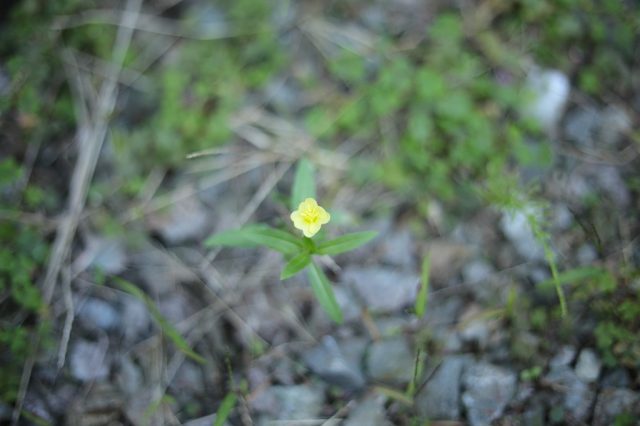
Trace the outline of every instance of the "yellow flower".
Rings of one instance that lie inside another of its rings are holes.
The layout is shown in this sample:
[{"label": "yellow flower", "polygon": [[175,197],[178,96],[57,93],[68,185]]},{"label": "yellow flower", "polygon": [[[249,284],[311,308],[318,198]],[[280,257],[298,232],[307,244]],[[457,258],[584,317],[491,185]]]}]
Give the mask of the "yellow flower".
[{"label": "yellow flower", "polygon": [[315,199],[311,198],[307,198],[302,202],[300,203],[297,210],[291,213],[290,217],[296,229],[301,229],[305,237],[311,238],[319,231],[322,225],[328,223],[330,220],[330,216],[325,209],[318,205]]}]

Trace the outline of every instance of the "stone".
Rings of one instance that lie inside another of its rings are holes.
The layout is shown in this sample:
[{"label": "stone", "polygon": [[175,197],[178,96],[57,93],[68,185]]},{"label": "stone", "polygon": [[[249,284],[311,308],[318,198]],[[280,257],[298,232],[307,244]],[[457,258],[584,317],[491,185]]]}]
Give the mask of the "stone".
[{"label": "stone", "polygon": [[109,375],[110,367],[107,359],[106,346],[99,343],[82,340],[78,340],[72,347],[69,358],[71,374],[75,378],[81,381],[97,381],[106,379]]},{"label": "stone", "polygon": [[579,378],[588,383],[594,382],[598,379],[601,370],[602,364],[595,352],[591,349],[583,349],[580,353],[575,368],[575,372]]},{"label": "stone", "polygon": [[366,307],[373,312],[378,313],[392,313],[412,304],[415,300],[419,279],[418,275],[407,273],[403,273],[390,269],[378,267],[365,268],[357,267],[350,267],[345,269],[343,276],[344,281],[350,284],[358,296],[363,300]]},{"label": "stone", "polygon": [[349,414],[342,426],[391,426],[391,424],[386,417],[384,405],[387,399],[382,395],[371,394],[365,397]]},{"label": "stone", "polygon": [[398,337],[374,342],[369,349],[366,359],[367,373],[374,380],[383,382],[396,384],[407,383],[413,378],[415,358],[404,337]]},{"label": "stone", "polygon": [[146,246],[143,252],[139,253],[134,256],[134,265],[140,273],[142,279],[151,292],[160,295],[173,292],[179,283],[188,282],[195,282],[199,280],[196,274],[167,251],[153,246]]},{"label": "stone", "polygon": [[601,382],[601,387],[613,387],[626,388],[631,386],[632,380],[628,371],[624,367],[620,367],[605,373],[603,378]]},{"label": "stone", "polygon": [[502,231],[514,247],[520,256],[529,261],[539,261],[544,260],[544,250],[541,244],[535,237],[529,224],[528,217],[529,214],[537,215],[539,213],[530,209],[523,211],[510,212],[503,214],[500,223],[500,227]]},{"label": "stone", "polygon": [[579,146],[593,148],[595,144],[596,135],[598,128],[598,124],[600,117],[600,113],[596,108],[590,107],[582,107],[569,112],[565,121],[564,129],[565,137],[570,141]]},{"label": "stone", "polygon": [[623,108],[615,105],[610,105],[602,111],[599,124],[599,142],[604,145],[610,147],[614,147],[619,144],[626,134],[632,130],[632,119]]},{"label": "stone", "polygon": [[119,357],[118,358],[118,365],[116,377],[116,382],[120,390],[122,390],[126,396],[133,396],[144,386],[144,378],[140,369],[128,356],[124,355]]},{"label": "stone", "polygon": [[486,348],[493,327],[491,323],[494,322],[487,318],[482,309],[477,305],[470,305],[460,317],[459,336],[464,343],[476,344],[480,348]]},{"label": "stone", "polygon": [[134,342],[141,337],[146,335],[151,328],[151,316],[144,302],[127,294],[122,299],[122,321],[123,325],[122,329],[125,339],[130,342]]},{"label": "stone", "polygon": [[467,413],[467,420],[471,426],[488,426],[495,420],[501,416],[504,410],[515,394],[517,383],[517,374],[508,369],[485,363],[477,363],[464,370],[463,381],[464,392],[462,396],[462,401]]},{"label": "stone", "polygon": [[524,110],[525,115],[535,120],[548,132],[553,132],[562,116],[568,100],[570,91],[570,82],[568,77],[559,70],[545,69],[533,66],[527,76],[527,85],[529,89],[533,94],[533,98]]},{"label": "stone", "polygon": [[336,285],[333,287],[336,300],[343,314],[343,318],[345,322],[350,322],[358,320],[360,317],[361,312],[361,308],[353,293],[350,289],[340,285]]},{"label": "stone", "polygon": [[98,329],[108,331],[118,328],[120,324],[120,316],[117,310],[110,304],[100,299],[92,298],[88,298],[79,304],[77,311],[77,315],[80,322],[83,326],[90,330],[94,330]]},{"label": "stone", "polygon": [[[607,426],[617,424],[616,419],[623,416],[636,421],[640,418],[640,393],[632,391],[628,389],[608,388],[604,388],[598,396],[595,406],[592,425],[597,426]],[[634,424],[632,423],[623,423],[626,424]]]},{"label": "stone", "polygon": [[553,370],[553,368],[563,366],[567,366],[572,363],[575,358],[577,352],[575,348],[571,346],[563,346],[554,356],[550,361],[550,366]]},{"label": "stone", "polygon": [[285,386],[273,386],[268,390],[273,396],[274,405],[272,412],[276,420],[303,420],[316,418],[321,411],[324,401],[324,390],[319,386],[308,384],[303,385]]},{"label": "stone", "polygon": [[452,278],[457,276],[459,270],[471,254],[468,244],[460,243],[452,240],[444,239],[429,241],[425,248],[425,256],[428,256],[430,260],[430,280],[435,283],[442,284],[447,284]]},{"label": "stone", "polygon": [[209,234],[209,219],[206,208],[196,196],[197,191],[190,185],[187,185],[175,191],[173,195],[174,199],[167,211],[155,212],[147,216],[150,228],[160,234],[164,241],[171,245],[175,245],[191,241],[199,241]]},{"label": "stone", "polygon": [[496,275],[496,272],[493,266],[485,260],[477,259],[466,264],[462,269],[462,273],[464,284],[473,294],[478,301],[489,301],[494,300],[500,289],[495,287],[500,283],[495,279]]},{"label": "stone", "polygon": [[578,249],[576,254],[576,258],[577,262],[581,265],[590,265],[598,258],[598,254],[595,248],[590,244],[586,243],[581,245]]},{"label": "stone", "polygon": [[381,242],[383,252],[381,258],[382,262],[392,266],[396,266],[403,270],[411,272],[415,270],[416,266],[415,257],[415,244],[412,234],[409,229],[395,230],[385,235]]},{"label": "stone", "polygon": [[321,344],[304,353],[302,357],[309,369],[330,384],[338,386],[348,391],[352,391],[360,389],[365,385],[365,378],[361,368],[361,360],[367,344],[364,339],[353,339],[338,343],[332,336],[325,336],[322,340]]},{"label": "stone", "polygon": [[415,405],[418,412],[422,417],[432,420],[457,420],[461,419],[460,404],[461,377],[464,368],[470,361],[469,356],[459,355],[452,355],[445,358],[432,376],[416,396]]},{"label": "stone", "polygon": [[194,398],[192,396],[204,394],[205,390],[204,375],[202,369],[194,364],[192,361],[185,360],[180,366],[176,372],[170,384],[171,388],[175,395],[184,395],[188,398]]},{"label": "stone", "polygon": [[594,173],[596,173],[596,178],[599,188],[606,193],[615,204],[622,207],[626,207],[631,201],[631,196],[624,180],[621,175],[618,167],[612,166],[601,166],[593,169]]},{"label": "stone", "polygon": [[569,415],[571,419],[578,421],[586,421],[589,416],[591,407],[595,398],[595,394],[585,382],[580,379],[574,371],[567,365],[553,367],[549,373],[544,377],[545,381],[551,384],[557,391],[554,399],[558,401],[553,405],[560,406],[561,404]]},{"label": "stone", "polygon": [[123,244],[120,240],[90,235],[86,238],[85,248],[74,260],[72,267],[75,275],[91,267],[100,270],[107,274],[114,275],[121,273],[125,270],[127,263],[127,256]]}]

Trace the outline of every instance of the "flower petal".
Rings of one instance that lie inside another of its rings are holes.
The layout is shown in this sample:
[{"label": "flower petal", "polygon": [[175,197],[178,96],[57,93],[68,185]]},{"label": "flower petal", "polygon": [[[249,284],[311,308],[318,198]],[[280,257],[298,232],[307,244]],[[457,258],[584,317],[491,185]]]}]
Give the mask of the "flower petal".
[{"label": "flower petal", "polygon": [[318,207],[319,211],[318,212],[318,220],[320,224],[325,224],[329,222],[331,218],[330,214],[323,208],[322,207]]}]

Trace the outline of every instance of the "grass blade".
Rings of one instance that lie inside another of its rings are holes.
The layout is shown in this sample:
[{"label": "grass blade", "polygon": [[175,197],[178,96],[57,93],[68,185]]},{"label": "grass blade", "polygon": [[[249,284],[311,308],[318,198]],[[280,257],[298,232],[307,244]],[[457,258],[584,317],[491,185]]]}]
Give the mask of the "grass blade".
[{"label": "grass blade", "polygon": [[235,393],[231,392],[226,395],[217,411],[215,419],[212,426],[223,426],[224,424],[235,407],[237,401],[237,397]]},{"label": "grass blade", "polygon": [[319,303],[333,321],[340,324],[343,320],[342,312],[335,298],[335,295],[326,275],[324,273],[315,263],[311,262],[311,267],[308,273],[309,279],[311,283],[312,289]]},{"label": "grass blade", "polygon": [[344,235],[335,239],[319,243],[317,247],[317,253],[321,254],[334,255],[352,250],[368,242],[377,236],[378,233],[374,231],[368,231],[364,232],[361,232]]},{"label": "grass blade", "polygon": [[144,303],[154,319],[160,327],[164,335],[168,337],[178,349],[190,358],[199,363],[204,364],[206,359],[194,352],[186,341],[172,324],[163,316],[158,308],[152,300],[141,290],[135,285],[119,277],[114,277],[116,283],[126,292],[140,300]]},{"label": "grass blade", "polygon": [[286,279],[295,275],[304,269],[311,261],[311,256],[306,252],[302,252],[291,259],[285,266],[282,271],[280,278],[282,280]]},{"label": "grass blade", "polygon": [[420,318],[425,314],[428,300],[428,295],[430,283],[429,276],[430,278],[430,258],[428,254],[423,260],[422,264],[421,273],[421,279],[420,288],[416,298],[414,309],[415,308],[416,316]]},{"label": "grass blade", "polygon": [[291,210],[296,210],[301,202],[308,197],[316,199],[315,180],[315,172],[312,163],[303,158],[298,162],[291,193]]}]

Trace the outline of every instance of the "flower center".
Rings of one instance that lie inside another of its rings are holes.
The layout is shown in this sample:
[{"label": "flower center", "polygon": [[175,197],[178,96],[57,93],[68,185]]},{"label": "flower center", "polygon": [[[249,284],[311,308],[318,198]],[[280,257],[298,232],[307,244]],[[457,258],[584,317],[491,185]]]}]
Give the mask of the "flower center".
[{"label": "flower center", "polygon": [[319,213],[317,209],[308,209],[301,212],[301,216],[304,221],[305,222],[309,224],[317,222],[319,219]]}]

